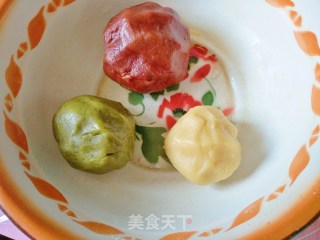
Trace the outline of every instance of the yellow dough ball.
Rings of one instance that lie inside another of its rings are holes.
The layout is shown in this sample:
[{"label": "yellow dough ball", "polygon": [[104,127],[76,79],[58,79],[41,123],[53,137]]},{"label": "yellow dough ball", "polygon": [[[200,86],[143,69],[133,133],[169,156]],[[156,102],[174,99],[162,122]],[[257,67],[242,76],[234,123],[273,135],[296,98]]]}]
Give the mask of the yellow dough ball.
[{"label": "yellow dough ball", "polygon": [[241,160],[241,146],[237,139],[238,130],[224,115],[222,111],[215,107],[209,106],[200,106],[190,109],[184,116],[183,115],[169,132],[165,139],[164,147],[167,155],[175,168],[185,177],[192,182],[201,185],[211,184],[227,178],[238,168]]}]

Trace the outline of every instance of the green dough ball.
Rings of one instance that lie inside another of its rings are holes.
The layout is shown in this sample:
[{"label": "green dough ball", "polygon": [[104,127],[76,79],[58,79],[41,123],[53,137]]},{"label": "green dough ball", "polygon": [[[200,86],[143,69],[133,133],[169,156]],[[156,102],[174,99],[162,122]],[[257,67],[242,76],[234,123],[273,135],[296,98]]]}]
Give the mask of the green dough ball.
[{"label": "green dough ball", "polygon": [[55,114],[53,120],[53,130],[54,136],[58,144],[63,157],[68,161],[71,166],[77,169],[98,174],[106,173],[112,170],[122,168],[132,159],[135,136],[135,120],[126,108],[120,103],[110,100],[98,97],[85,95],[76,97],[64,103]]}]

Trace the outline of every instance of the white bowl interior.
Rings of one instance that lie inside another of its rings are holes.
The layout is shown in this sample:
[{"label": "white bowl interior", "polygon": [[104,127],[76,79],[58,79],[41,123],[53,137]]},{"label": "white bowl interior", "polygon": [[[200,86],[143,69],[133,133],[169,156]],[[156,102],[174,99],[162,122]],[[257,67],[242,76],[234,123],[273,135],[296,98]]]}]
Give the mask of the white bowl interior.
[{"label": "white bowl interior", "polygon": [[[208,186],[199,186],[191,184],[175,171],[159,171],[142,168],[131,163],[121,170],[102,175],[94,175],[78,171],[70,167],[62,157],[52,134],[51,122],[54,113],[63,102],[72,97],[84,94],[97,94],[100,82],[103,77],[102,64],[104,46],[102,34],[108,19],[124,8],[144,1],[97,0],[93,1],[79,0],[48,17],[46,30],[40,43],[33,51],[19,61],[23,75],[23,83],[18,97],[14,103],[14,110],[11,114],[25,131],[28,138],[31,169],[35,176],[41,177],[55,186],[68,199],[69,205],[81,218],[105,223],[123,230],[133,235],[141,233],[128,230],[128,219],[131,214],[147,216],[153,214],[159,217],[166,215],[175,215],[177,222],[175,231],[194,230],[204,230],[208,228],[226,226],[243,208],[261,197],[266,196],[282,185],[288,183],[288,170],[292,160],[301,146],[308,141],[310,134],[318,122],[317,118],[313,116],[310,104],[310,91],[312,85],[314,61],[308,58],[299,48],[293,36],[291,22],[264,1],[248,1],[246,6],[242,1],[218,1],[164,0],[155,2],[174,8],[190,28],[194,40],[203,44],[215,52],[225,67],[234,97],[235,110],[231,119],[239,129],[239,139],[243,149],[242,162],[238,170],[228,179],[220,183]],[[45,198],[38,193],[24,174],[22,167],[13,155],[18,156],[16,149],[6,136],[1,136],[3,159],[14,158],[5,162],[6,169],[16,169],[10,172],[23,193],[40,206],[44,212],[71,229],[76,228],[78,233],[90,238],[90,232],[73,222],[56,210],[55,202]],[[30,18],[35,15],[42,1],[30,3],[22,2],[16,3],[16,10],[7,18],[7,24],[0,36],[0,47],[2,54],[0,69],[4,73],[11,55],[22,40],[26,39],[26,25]],[[319,164],[312,162],[308,167],[308,177],[302,179],[292,191],[280,197],[277,203],[270,203],[251,226],[257,227],[267,219],[274,218],[298,200],[304,185],[317,178]],[[244,225],[241,230],[225,233],[225,239],[249,232],[249,225]],[[111,90],[109,95],[130,108],[125,96]],[[178,220],[177,215],[189,215],[193,223],[185,226]],[[170,229],[158,231],[146,231],[143,237],[165,235]],[[14,29],[9,28],[24,8],[28,9]],[[317,144],[310,151],[311,159],[320,157]],[[95,239],[105,239],[104,236],[95,235]],[[1,91],[1,99],[4,99],[6,91]],[[4,123],[1,117],[0,124],[3,129]],[[211,239],[222,239],[220,235]],[[5,83],[1,82],[1,89]],[[109,94],[105,88],[105,95]]]}]

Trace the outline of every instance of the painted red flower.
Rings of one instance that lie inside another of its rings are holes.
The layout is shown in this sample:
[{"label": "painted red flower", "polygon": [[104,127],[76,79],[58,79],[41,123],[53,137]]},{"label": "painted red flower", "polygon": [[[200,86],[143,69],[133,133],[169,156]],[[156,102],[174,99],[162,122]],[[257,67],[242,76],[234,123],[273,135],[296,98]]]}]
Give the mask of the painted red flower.
[{"label": "painted red flower", "polygon": [[191,79],[191,82],[198,82],[205,78],[210,72],[211,68],[210,64],[205,64],[205,65],[199,68],[194,74]]},{"label": "painted red flower", "polygon": [[165,116],[167,127],[169,129],[171,129],[180,117],[182,116],[191,108],[202,105],[200,101],[195,100],[192,96],[186,93],[177,93],[171,96],[169,101],[165,98],[159,108],[157,116],[163,119],[165,110],[167,109],[171,110],[171,112]]},{"label": "painted red flower", "polygon": [[196,44],[192,46],[190,50],[190,56],[196,57],[200,59],[207,60],[205,61],[210,61],[214,63],[218,61],[215,54],[210,55],[210,53],[208,56],[208,49],[200,45]]}]

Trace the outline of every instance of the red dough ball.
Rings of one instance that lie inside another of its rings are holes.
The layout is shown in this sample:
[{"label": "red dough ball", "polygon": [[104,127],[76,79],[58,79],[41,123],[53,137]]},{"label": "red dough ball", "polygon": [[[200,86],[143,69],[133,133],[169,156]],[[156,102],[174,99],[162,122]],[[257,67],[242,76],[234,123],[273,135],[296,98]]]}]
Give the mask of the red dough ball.
[{"label": "red dough ball", "polygon": [[148,2],[143,4],[131,7],[124,10],[112,18],[106,27],[104,34],[105,47],[104,64],[104,71],[106,75],[124,87],[132,91],[140,93],[147,93],[161,91],[170,86],[179,83],[187,76],[187,72],[189,57],[190,35],[187,27],[182,24],[176,12],[172,9],[163,7],[155,3]]}]

